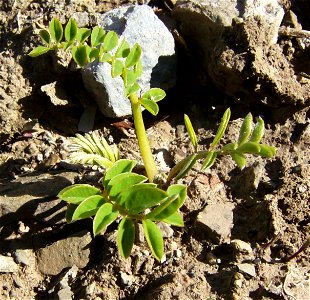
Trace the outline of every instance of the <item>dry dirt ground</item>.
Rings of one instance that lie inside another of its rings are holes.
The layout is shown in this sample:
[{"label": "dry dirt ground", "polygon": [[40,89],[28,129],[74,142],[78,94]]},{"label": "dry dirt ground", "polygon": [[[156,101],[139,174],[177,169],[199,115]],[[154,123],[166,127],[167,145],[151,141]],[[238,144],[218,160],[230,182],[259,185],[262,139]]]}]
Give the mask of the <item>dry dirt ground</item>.
[{"label": "dry dirt ground", "polygon": [[[130,259],[123,261],[117,253],[114,228],[93,240],[89,234],[82,234],[91,246],[86,263],[79,268],[51,274],[56,260],[54,256],[44,257],[42,249],[56,242],[91,230],[91,222],[78,222],[72,226],[65,223],[63,213],[64,205],[55,201],[57,192],[71,182],[95,182],[101,177],[96,170],[72,166],[66,163],[68,138],[76,133],[85,102],[93,101],[83,88],[79,72],[63,69],[52,54],[33,59],[26,55],[39,42],[33,30],[47,24],[54,15],[64,23],[75,12],[87,12],[91,15],[126,4],[122,2],[107,2],[94,0],[74,1],[34,1],[2,0],[0,6],[0,203],[0,255],[14,258],[16,270],[3,270],[0,274],[0,299],[154,299],[309,299],[309,279],[310,275],[309,246],[294,257],[295,253],[309,240],[310,158],[310,139],[309,110],[307,106],[293,113],[286,112],[281,122],[272,117],[269,108],[261,105],[248,107],[229,98],[211,85],[205,86],[196,85],[199,67],[188,69],[194,60],[180,68],[179,83],[168,95],[157,118],[146,117],[150,139],[162,168],[170,167],[192,150],[182,120],[184,111],[190,116],[202,145],[208,144],[225,109],[230,106],[232,110],[232,120],[224,141],[232,141],[236,136],[242,119],[250,110],[254,116],[263,115],[267,128],[264,141],[278,148],[277,156],[272,159],[249,158],[248,167],[240,172],[229,158],[222,159],[207,174],[195,169],[183,182],[188,185],[188,197],[182,210],[186,225],[181,229],[167,230],[165,241],[166,260],[161,263],[154,261],[143,242],[136,246]],[[139,159],[137,145],[131,128],[121,131],[113,124],[116,120],[107,120],[97,112],[94,129],[100,129],[107,138],[118,144],[123,157]],[[230,229],[230,234],[218,240],[197,221],[197,215],[208,205],[218,205],[218,215],[227,203],[233,207],[233,219],[222,224],[224,232]],[[41,86],[55,81],[66,91],[68,101],[67,105],[56,105],[40,90]],[[306,1],[292,2],[293,8],[305,29],[310,30]],[[24,203],[15,214],[5,212],[5,199]],[[22,259],[19,250],[27,250],[27,259]],[[74,242],[62,246],[69,253]],[[296,40],[291,39],[291,48],[298,47]],[[191,54],[180,53],[181,59]],[[41,215],[36,209],[41,204]],[[288,8],[291,2],[285,1]]]}]

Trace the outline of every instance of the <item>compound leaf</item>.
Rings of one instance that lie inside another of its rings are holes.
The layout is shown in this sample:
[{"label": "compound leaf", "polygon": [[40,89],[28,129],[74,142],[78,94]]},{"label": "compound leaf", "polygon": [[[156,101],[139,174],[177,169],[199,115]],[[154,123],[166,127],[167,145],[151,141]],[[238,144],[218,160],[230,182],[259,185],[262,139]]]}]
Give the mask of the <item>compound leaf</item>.
[{"label": "compound leaf", "polygon": [[53,18],[50,23],[49,26],[49,31],[52,38],[56,43],[58,43],[62,40],[63,34],[63,29],[62,25],[58,19],[54,18]]},{"label": "compound leaf", "polygon": [[65,188],[59,192],[58,196],[60,199],[73,204],[80,204],[82,201],[91,196],[100,194],[101,191],[97,188],[91,185],[85,184],[76,184]]},{"label": "compound leaf", "polygon": [[87,218],[92,216],[96,214],[98,208],[104,204],[104,198],[100,195],[94,195],[87,198],[82,202],[79,205],[76,209],[72,217],[73,221]]},{"label": "compound leaf", "polygon": [[135,235],[135,226],[133,220],[129,218],[124,217],[120,223],[118,227],[117,242],[118,248],[120,253],[122,257],[127,258],[129,257],[134,243]]},{"label": "compound leaf", "polygon": [[145,237],[150,248],[153,254],[158,261],[160,261],[163,255],[164,251],[163,237],[161,232],[157,225],[153,222],[151,220],[145,219],[147,220],[142,220],[143,229]]},{"label": "compound leaf", "polygon": [[98,210],[94,218],[93,223],[93,232],[95,236],[106,229],[118,216],[118,211],[114,210],[113,205],[110,203],[104,203]]},{"label": "compound leaf", "polygon": [[73,42],[77,35],[78,29],[78,27],[76,21],[72,18],[71,17],[67,24],[65,28],[65,38],[67,42]]}]

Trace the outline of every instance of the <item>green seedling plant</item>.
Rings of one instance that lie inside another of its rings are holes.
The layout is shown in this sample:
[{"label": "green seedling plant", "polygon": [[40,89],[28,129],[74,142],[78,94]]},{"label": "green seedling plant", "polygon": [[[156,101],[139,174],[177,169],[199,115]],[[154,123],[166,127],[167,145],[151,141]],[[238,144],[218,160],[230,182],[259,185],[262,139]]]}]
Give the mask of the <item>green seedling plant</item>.
[{"label": "green seedling plant", "polygon": [[122,257],[126,258],[130,256],[135,239],[136,225],[141,222],[145,238],[155,258],[160,261],[164,253],[164,246],[163,237],[157,223],[161,222],[180,227],[185,226],[180,210],[187,196],[187,186],[177,183],[177,180],[185,176],[193,167],[198,160],[203,160],[202,166],[203,170],[211,167],[217,158],[223,155],[230,155],[240,168],[244,168],[246,161],[246,154],[255,154],[264,157],[271,157],[275,154],[276,148],[260,143],[261,139],[264,133],[264,122],[260,117],[252,131],[253,122],[251,113],[247,115],[241,127],[238,142],[230,143],[220,148],[219,143],[226,130],[230,117],[230,109],[225,112],[216,135],[207,150],[198,151],[198,140],[189,117],[185,114],[184,121],[194,148],[194,152],[173,167],[167,177],[166,182],[160,185],[156,183],[157,170],[146,133],[142,113],[142,106],[153,115],[157,115],[159,110],[157,102],[165,98],[165,92],[158,88],[152,88],[139,97],[140,88],[138,80],[142,73],[141,55],[142,51],[140,45],[136,44],[131,47],[125,39],[120,42],[116,33],[112,31],[106,32],[97,25],[91,30],[87,28],[78,28],[75,19],[70,19],[64,29],[59,20],[53,18],[47,29],[42,29],[39,33],[44,45],[37,47],[30,52],[29,56],[36,57],[50,51],[62,49],[71,53],[74,60],[81,68],[96,60],[111,65],[111,74],[113,78],[120,76],[124,84],[126,97],[130,100],[137,139],[147,176],[142,175],[134,171],[137,161],[126,159],[120,159],[118,150],[116,146],[110,146],[105,139],[96,132],[88,133],[84,135],[77,134],[72,140],[70,160],[75,163],[79,163],[100,166],[105,170],[101,182],[95,186],[87,184],[75,184],[65,188],[57,196],[68,203],[66,218],[69,223],[88,218],[93,218],[93,234],[97,235],[106,231],[108,226],[114,222],[118,222],[117,237],[117,246]]}]

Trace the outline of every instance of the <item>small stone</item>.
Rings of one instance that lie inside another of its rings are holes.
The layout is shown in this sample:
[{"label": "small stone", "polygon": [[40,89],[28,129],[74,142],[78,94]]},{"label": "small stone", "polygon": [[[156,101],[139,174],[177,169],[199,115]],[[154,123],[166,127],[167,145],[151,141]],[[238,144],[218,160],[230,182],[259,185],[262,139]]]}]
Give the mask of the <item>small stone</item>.
[{"label": "small stone", "polygon": [[37,262],[39,271],[44,274],[49,275],[56,275],[60,273],[64,268],[71,267],[75,265],[79,268],[83,268],[87,265],[89,261],[91,237],[90,233],[86,231],[83,231],[76,234],[65,239],[60,240],[45,247],[41,249],[37,252]]},{"label": "small stone", "polygon": [[18,266],[14,261],[12,257],[4,256],[0,255],[0,272],[7,273],[14,273],[18,272]]},{"label": "small stone", "polygon": [[17,249],[16,251],[15,249],[14,255],[16,262],[19,264],[25,265],[34,268],[36,263],[36,258],[34,252],[30,249]]},{"label": "small stone", "polygon": [[130,286],[132,285],[134,281],[134,277],[133,275],[129,275],[125,273],[121,272],[120,274],[121,278],[121,282],[125,285]]},{"label": "small stone", "polygon": [[58,300],[65,300],[74,299],[72,298],[73,296],[73,292],[72,292],[70,287],[66,287],[68,288],[61,289],[57,292]]},{"label": "small stone", "polygon": [[256,277],[256,273],[255,266],[252,264],[247,263],[243,263],[241,264],[237,264],[237,266],[240,272],[241,272],[246,275],[248,275],[252,277]]},{"label": "small stone", "polygon": [[211,204],[206,206],[203,211],[198,214],[197,221],[200,224],[206,229],[209,234],[211,239],[218,243],[226,242],[230,240],[229,239],[231,234],[231,230],[233,226],[233,215],[234,203],[217,203],[215,204]]},{"label": "small stone", "polygon": [[166,223],[162,222],[160,222],[157,224],[160,229],[162,234],[164,238],[169,238],[173,236],[174,232],[172,228]]},{"label": "small stone", "polygon": [[180,258],[182,255],[182,251],[180,249],[176,249],[174,252],[175,257]]},{"label": "small stone", "polygon": [[217,263],[217,258],[212,252],[208,252],[206,256],[207,262],[212,265],[218,264]]},{"label": "small stone", "polygon": [[231,245],[234,249],[234,251],[238,260],[242,258],[245,259],[252,259],[253,257],[253,251],[250,244],[238,239],[235,239],[231,241]]}]

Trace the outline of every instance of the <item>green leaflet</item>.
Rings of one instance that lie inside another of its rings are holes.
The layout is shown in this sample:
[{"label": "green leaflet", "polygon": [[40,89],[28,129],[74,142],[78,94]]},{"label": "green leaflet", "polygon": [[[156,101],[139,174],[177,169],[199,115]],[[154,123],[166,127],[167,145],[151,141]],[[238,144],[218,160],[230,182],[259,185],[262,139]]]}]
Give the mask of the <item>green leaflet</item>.
[{"label": "green leaflet", "polygon": [[175,213],[166,218],[161,221],[171,225],[179,227],[183,227],[184,225],[183,217],[182,216],[179,212],[175,212]]},{"label": "green leaflet", "polygon": [[222,116],[221,122],[215,137],[214,137],[213,141],[210,146],[212,148],[216,146],[217,145],[224,134],[226,130],[230,118],[231,112],[229,108],[224,112],[223,118]]},{"label": "green leaflet", "polygon": [[118,216],[118,211],[114,209],[112,204],[110,203],[104,203],[98,210],[94,218],[93,223],[93,232],[95,236],[106,229],[113,221],[115,221]]},{"label": "green leaflet", "polygon": [[137,78],[141,76],[143,71],[143,69],[141,60],[140,58],[134,66],[134,71],[135,75]]},{"label": "green leaflet", "polygon": [[160,230],[155,223],[154,223],[150,220],[142,220],[143,229],[145,237],[150,248],[153,254],[158,261],[160,261],[163,255],[164,251],[163,239],[162,234]]},{"label": "green leaflet", "polygon": [[67,187],[60,191],[58,195],[57,195],[60,199],[73,204],[79,204],[85,199],[91,196],[100,194],[101,192],[99,189],[87,184],[77,184]]},{"label": "green leaflet", "polygon": [[86,40],[91,34],[91,30],[87,28],[78,28],[77,35],[76,34],[76,39],[79,43],[83,44],[82,43],[86,41]]},{"label": "green leaflet", "polygon": [[148,99],[152,101],[157,102],[163,99],[166,95],[165,91],[159,88],[151,88],[151,89],[144,93],[141,98]]},{"label": "green leaflet", "polygon": [[125,190],[120,193],[119,198],[120,198],[119,203],[124,206],[128,210],[129,214],[134,215],[139,213],[158,204],[162,201],[167,197],[167,193],[164,191],[149,184],[140,184],[132,186],[131,188]]},{"label": "green leaflet", "polygon": [[123,72],[123,70],[124,66],[122,61],[117,59],[112,61],[112,71],[111,69],[112,77],[114,78],[121,75]]},{"label": "green leaflet", "polygon": [[176,212],[179,207],[179,200],[178,195],[171,195],[173,196],[168,196],[166,199],[161,202],[162,203],[154,208],[153,208],[151,212],[145,215],[144,219],[149,219],[153,220],[160,221],[168,217],[174,213]]},{"label": "green leaflet", "polygon": [[238,140],[238,144],[239,146],[246,142],[248,139],[252,130],[252,124],[253,120],[252,115],[250,112],[245,118],[241,126]]},{"label": "green leaflet", "polygon": [[167,180],[168,182],[172,179],[174,178],[177,180],[183,177],[188,173],[195,163],[197,159],[197,155],[195,154],[189,155],[191,156],[186,157],[174,166],[171,170],[168,176]]},{"label": "green leaflet", "polygon": [[67,207],[66,215],[65,216],[67,223],[71,223],[73,222],[72,217],[74,213],[75,209],[79,206],[76,204],[74,204],[70,203]]},{"label": "green leaflet", "polygon": [[85,66],[88,62],[89,47],[86,45],[79,45],[81,46],[76,46],[72,47],[72,56],[76,63],[81,67]]},{"label": "green leaflet", "polygon": [[236,151],[235,152],[231,152],[230,154],[232,158],[240,169],[242,170],[245,167],[246,163],[246,159],[244,155],[243,154]]},{"label": "green leaflet", "polygon": [[37,47],[30,52],[29,55],[31,57],[36,57],[44,54],[51,50],[49,47],[41,46],[39,46]]},{"label": "green leaflet", "polygon": [[217,151],[210,151],[207,155],[204,161],[203,162],[203,166],[202,164],[201,170],[204,170],[212,167],[213,163],[214,164],[217,157],[218,153]]},{"label": "green leaflet", "polygon": [[238,151],[242,153],[255,154],[259,154],[261,149],[259,144],[255,142],[244,142],[239,148],[238,146]]},{"label": "green leaflet", "polygon": [[189,134],[190,138],[191,141],[195,149],[195,152],[197,152],[198,143],[196,134],[195,133],[195,132],[189,117],[187,116],[189,115],[184,114],[184,119],[185,125]]},{"label": "green leaflet", "polygon": [[130,52],[130,48],[129,43],[125,40],[127,39],[123,39],[118,48],[115,54],[115,57],[120,58],[126,58]]},{"label": "green leaflet", "polygon": [[75,210],[75,211],[72,217],[72,221],[74,221],[87,218],[92,216],[96,214],[98,208],[104,204],[104,199],[102,195],[94,195],[87,198],[82,202],[79,205]]},{"label": "green leaflet", "polygon": [[227,152],[232,151],[237,149],[238,145],[237,143],[229,143],[222,147],[221,152]]},{"label": "green leaflet", "polygon": [[129,172],[125,172],[117,175],[110,180],[108,184],[107,189],[109,192],[109,196],[112,197],[117,197],[120,192],[136,184],[141,183],[147,181],[147,177],[137,174]]},{"label": "green leaflet", "polygon": [[68,22],[65,28],[65,38],[67,42],[73,42],[77,35],[78,29],[78,27],[76,22],[72,17]]},{"label": "green leaflet", "polygon": [[105,35],[104,40],[104,48],[105,52],[110,51],[116,47],[118,43],[118,38],[117,34],[113,31],[110,31]]},{"label": "green leaflet", "polygon": [[117,242],[118,248],[121,256],[125,258],[129,258],[134,243],[135,235],[135,225],[132,219],[125,217],[124,217],[120,223],[118,227]]},{"label": "green leaflet", "polygon": [[129,97],[130,95],[135,93],[140,90],[140,87],[138,83],[136,81],[134,84],[130,86],[126,86],[125,93],[126,97]]},{"label": "green leaflet", "polygon": [[256,124],[251,136],[250,141],[250,142],[254,142],[259,143],[261,140],[264,134],[265,128],[264,122],[262,118],[260,117],[259,117]]},{"label": "green leaflet", "polygon": [[114,177],[119,174],[127,172],[130,172],[136,164],[138,162],[136,162],[132,160],[120,159],[109,169],[107,171],[103,180],[103,185],[106,189],[107,188],[109,181]]},{"label": "green leaflet", "polygon": [[158,107],[157,103],[149,99],[145,98],[141,98],[140,101],[141,105],[146,109],[153,115],[155,116],[157,115],[159,111],[159,107]]},{"label": "green leaflet", "polygon": [[89,59],[88,57],[89,62],[93,62],[95,60],[99,57],[99,49],[97,48],[92,48],[89,54]]},{"label": "green leaflet", "polygon": [[49,26],[49,32],[53,40],[57,43],[61,42],[63,35],[63,29],[62,25],[58,19],[54,18],[53,18],[50,23]]},{"label": "green leaflet", "polygon": [[96,47],[100,44],[104,42],[105,33],[104,29],[98,26],[95,26],[92,31],[91,34],[91,45],[92,47]]},{"label": "green leaflet", "polygon": [[259,154],[260,156],[270,158],[275,155],[277,150],[276,149],[275,147],[264,144],[260,144],[260,150]]},{"label": "green leaflet", "polygon": [[183,205],[187,196],[187,187],[185,185],[179,184],[173,184],[175,185],[170,185],[167,190],[168,195],[170,196],[174,195],[178,195],[179,199],[179,208]]},{"label": "green leaflet", "polygon": [[142,53],[142,50],[139,44],[135,44],[128,55],[126,59],[125,64],[126,68],[129,68],[135,65],[139,60]]},{"label": "green leaflet", "polygon": [[49,30],[43,29],[41,30],[40,30],[39,34],[44,44],[47,44],[45,45],[49,46],[51,42],[51,37],[49,32],[47,31]]}]

